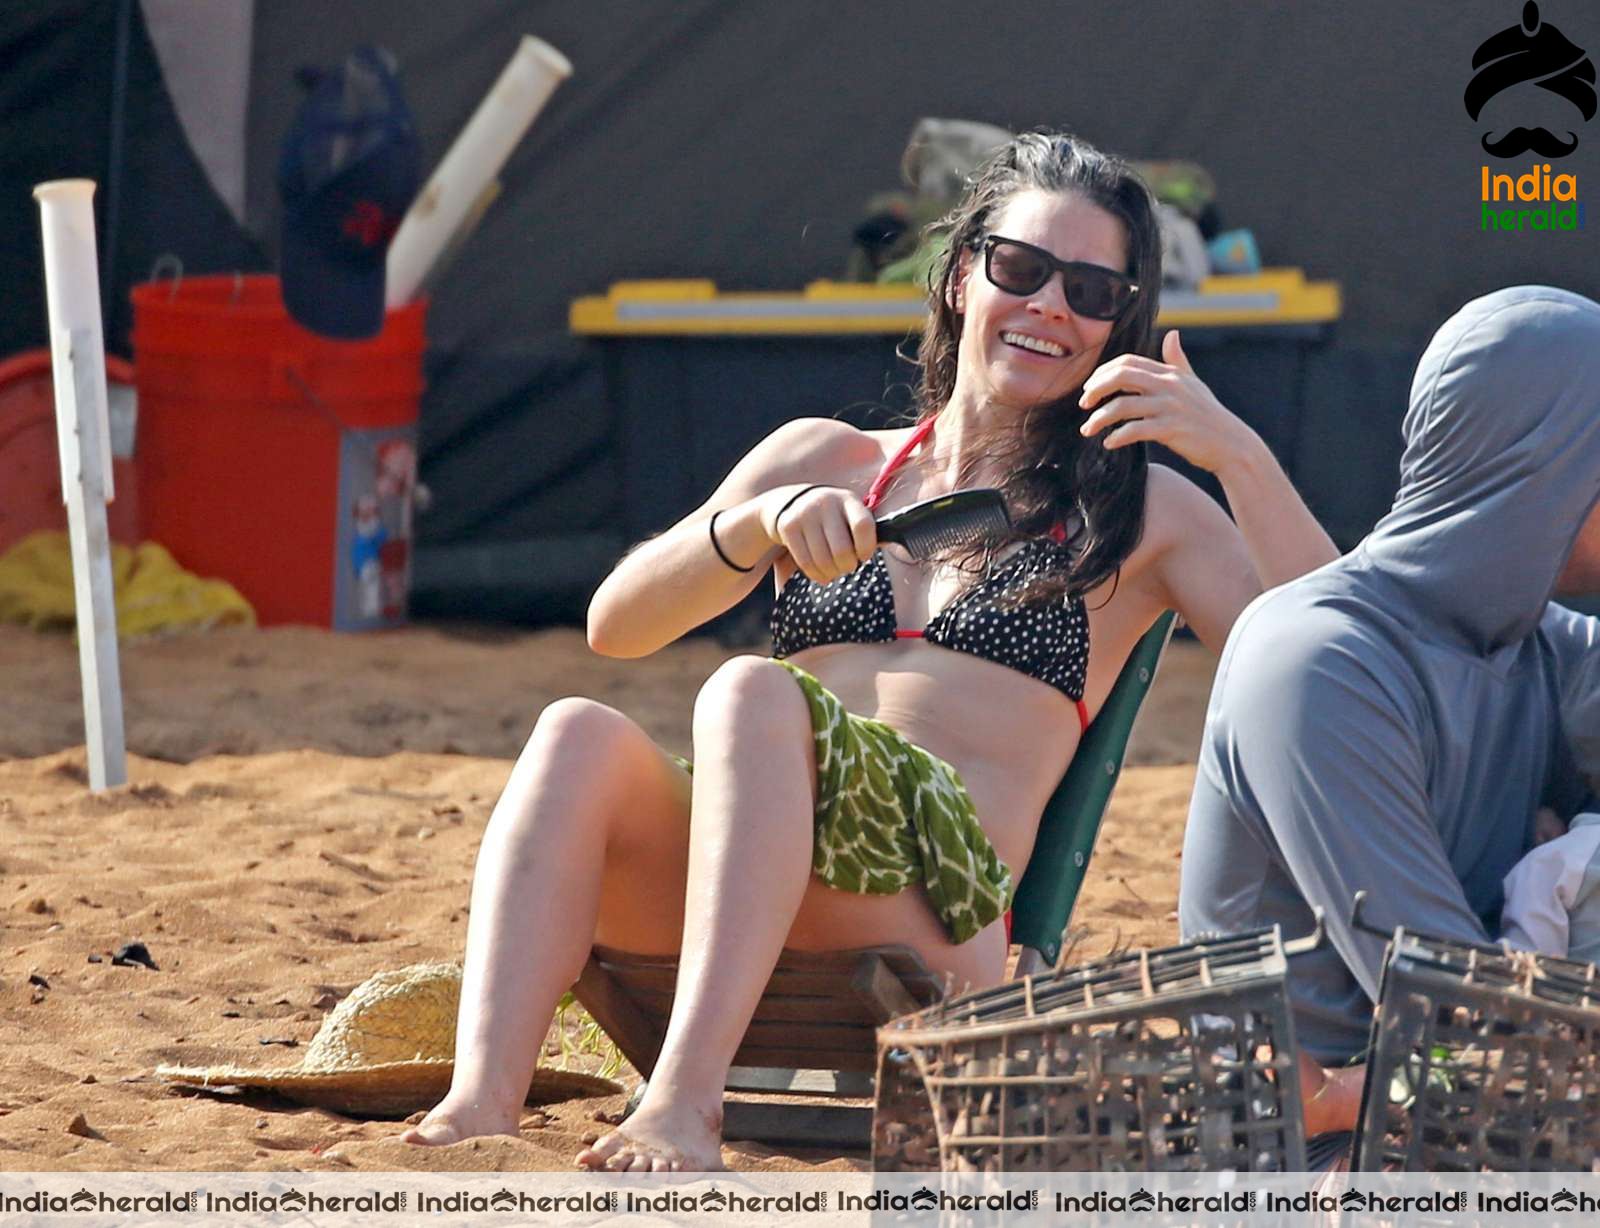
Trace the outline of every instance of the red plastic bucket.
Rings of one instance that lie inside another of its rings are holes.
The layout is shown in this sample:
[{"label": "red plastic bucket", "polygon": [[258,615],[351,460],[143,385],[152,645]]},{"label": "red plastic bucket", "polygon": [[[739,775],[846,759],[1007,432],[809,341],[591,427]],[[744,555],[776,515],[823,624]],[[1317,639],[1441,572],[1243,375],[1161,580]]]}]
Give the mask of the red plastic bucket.
[{"label": "red plastic bucket", "polygon": [[353,630],[403,622],[409,582],[412,498],[415,482],[415,433],[423,381],[425,302],[390,311],[381,334],[368,341],[325,340],[289,318],[275,277],[222,275],[146,283],[133,289],[135,367],[140,409],[136,455],[145,532],[192,572],[229,580],[251,601],[262,625],[300,622]]},{"label": "red plastic bucket", "polygon": [[[32,532],[46,530],[67,531],[67,515],[61,487],[51,352],[46,348],[25,351],[0,363],[0,555]],[[114,499],[107,507],[109,533],[114,541],[132,546],[141,540],[137,475],[131,459],[113,456]],[[106,356],[108,390],[115,403],[121,385],[131,393],[136,380],[131,365],[115,356]]]}]

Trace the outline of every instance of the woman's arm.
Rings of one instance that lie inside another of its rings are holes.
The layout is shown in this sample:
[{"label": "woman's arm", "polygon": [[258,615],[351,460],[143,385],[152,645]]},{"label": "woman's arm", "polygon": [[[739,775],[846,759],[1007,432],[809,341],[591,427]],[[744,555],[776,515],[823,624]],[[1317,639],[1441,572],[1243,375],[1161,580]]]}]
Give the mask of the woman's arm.
[{"label": "woman's arm", "polygon": [[1141,441],[1159,442],[1219,479],[1261,585],[1269,589],[1337,558],[1337,548],[1313,516],[1257,433],[1227,410],[1193,372],[1174,329],[1163,340],[1164,363],[1125,354],[1100,368],[1085,382],[1081,405],[1092,412],[1081,428],[1084,435],[1104,434],[1104,447],[1114,448]]},{"label": "woman's arm", "polygon": [[[848,466],[855,451],[870,452],[875,446],[853,426],[829,419],[803,419],[785,423],[750,451],[703,504],[665,532],[640,544],[624,556],[592,597],[586,629],[591,649],[602,655],[625,658],[646,656],[735,605],[755,588],[784,549],[773,522],[785,503],[811,483],[827,480]],[[728,562],[719,557],[711,539],[711,517],[716,514],[715,540]],[[825,581],[839,573],[824,566],[816,577]],[[785,528],[793,528],[794,513],[784,514]]]},{"label": "woman's arm", "polygon": [[1236,618],[1245,606],[1264,590],[1242,533],[1217,503],[1186,478],[1164,465],[1151,465],[1147,490],[1145,533],[1138,552],[1146,557],[1151,590],[1162,606],[1176,610],[1208,648],[1219,655]]}]

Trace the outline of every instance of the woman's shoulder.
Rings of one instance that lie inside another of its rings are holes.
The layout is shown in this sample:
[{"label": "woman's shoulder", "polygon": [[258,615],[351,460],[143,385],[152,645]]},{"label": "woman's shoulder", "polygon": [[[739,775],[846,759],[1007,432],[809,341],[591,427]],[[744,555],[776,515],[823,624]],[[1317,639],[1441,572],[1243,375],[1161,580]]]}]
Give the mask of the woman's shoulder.
[{"label": "woman's shoulder", "polygon": [[1192,551],[1211,553],[1219,546],[1219,536],[1238,531],[1221,507],[1194,482],[1166,465],[1153,463],[1148,466],[1143,522],[1138,542],[1123,561],[1116,580],[1104,582],[1102,600],[1125,593],[1130,601],[1157,601],[1166,597],[1161,573],[1164,562]]},{"label": "woman's shoulder", "polygon": [[1213,499],[1191,480],[1166,465],[1151,463],[1148,468],[1141,533],[1137,544],[1123,565],[1124,572],[1140,573],[1146,565],[1174,548],[1203,538],[1216,530],[1216,518],[1229,519]]},{"label": "woman's shoulder", "polygon": [[790,420],[777,427],[752,452],[771,459],[796,481],[827,478],[848,482],[860,469],[875,472],[909,435],[912,428],[866,430],[836,419],[809,417]]},{"label": "woman's shoulder", "polygon": [[1145,503],[1145,535],[1160,540],[1193,528],[1197,512],[1204,513],[1220,509],[1213,499],[1194,482],[1167,465],[1152,462],[1148,467]]}]

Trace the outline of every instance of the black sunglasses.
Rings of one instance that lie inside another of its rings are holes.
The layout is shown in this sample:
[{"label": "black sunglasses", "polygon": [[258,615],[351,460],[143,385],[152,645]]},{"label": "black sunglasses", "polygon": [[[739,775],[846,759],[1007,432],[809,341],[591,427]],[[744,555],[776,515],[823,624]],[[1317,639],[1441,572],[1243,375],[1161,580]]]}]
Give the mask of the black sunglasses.
[{"label": "black sunglasses", "polygon": [[1117,319],[1135,299],[1140,286],[1121,274],[1093,263],[1061,261],[1044,249],[1016,240],[990,235],[983,242],[985,274],[991,283],[1005,292],[1016,295],[1030,295],[1042,288],[1058,270],[1062,275],[1066,302],[1073,312],[1085,318],[1104,321]]}]

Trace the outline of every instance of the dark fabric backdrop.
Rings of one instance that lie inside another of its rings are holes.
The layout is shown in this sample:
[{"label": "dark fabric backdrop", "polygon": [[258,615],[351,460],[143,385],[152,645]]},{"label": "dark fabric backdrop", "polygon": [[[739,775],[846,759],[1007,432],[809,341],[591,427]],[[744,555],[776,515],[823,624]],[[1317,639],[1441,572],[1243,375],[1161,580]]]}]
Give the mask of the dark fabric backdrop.
[{"label": "dark fabric backdrop", "polygon": [[116,264],[102,286],[108,348],[127,356],[131,314],[126,288],[147,278],[156,258],[165,253],[177,254],[191,272],[266,269],[266,250],[237,227],[189,148],[167,92],[137,4],[128,3],[126,84],[122,117],[122,157],[112,171],[112,98],[122,0],[46,0],[0,5],[0,236],[0,284],[5,290],[0,316],[0,357],[46,343],[46,317],[38,211],[30,191],[36,182],[82,176],[98,180],[95,200],[101,261]]},{"label": "dark fabric backdrop", "polygon": [[[838,271],[866,196],[896,185],[898,156],[918,116],[971,117],[1012,127],[1067,126],[1127,156],[1194,158],[1215,172],[1225,223],[1253,228],[1266,260],[1343,283],[1347,309],[1335,337],[1355,373],[1350,428],[1394,439],[1405,389],[1392,375],[1444,317],[1472,295],[1504,284],[1540,280],[1600,295],[1596,233],[1482,234],[1477,198],[1482,126],[1537,123],[1581,133],[1583,146],[1557,168],[1579,175],[1581,195],[1600,182],[1600,125],[1584,125],[1569,104],[1524,85],[1473,123],[1461,103],[1474,47],[1521,16],[1513,0],[1267,4],[1242,0],[1013,3],[780,2],[767,0],[392,0],[370,5],[278,0],[257,7],[250,123],[247,231],[238,233],[183,147],[141,32],[134,39],[130,151],[118,273],[122,286],[145,275],[153,252],[177,249],[194,271],[251,265],[274,247],[276,145],[299,98],[290,76],[296,64],[333,61],[358,42],[379,41],[397,53],[430,164],[438,160],[525,31],[541,35],[568,55],[576,69],[508,164],[502,196],[435,291],[422,465],[437,505],[420,523],[419,565],[469,547],[480,579],[493,586],[496,544],[536,567],[540,544],[613,539],[617,459],[596,352],[565,332],[569,300],[629,277],[711,277],[726,289],[791,288]],[[98,174],[105,163],[113,3],[55,0],[10,7],[0,26],[0,162],[4,166],[7,296],[0,352],[43,339],[35,222],[25,190],[42,172]],[[1600,51],[1600,10],[1576,0],[1546,0],[1541,13],[1576,43]],[[881,389],[817,386],[813,412],[826,414]],[[1322,389],[1316,438],[1339,435],[1340,392]],[[1394,478],[1381,471],[1360,476],[1378,500]],[[113,342],[125,337],[126,309],[113,309]]]}]

